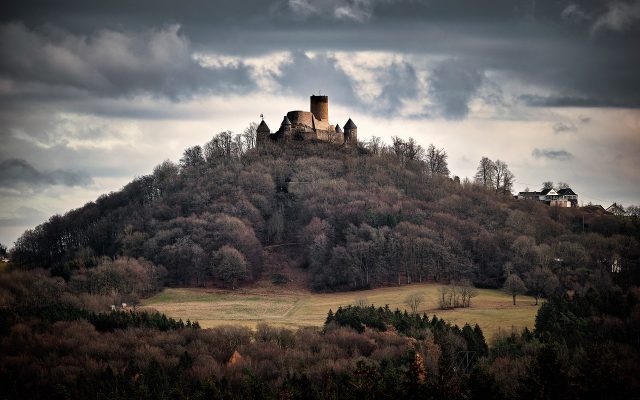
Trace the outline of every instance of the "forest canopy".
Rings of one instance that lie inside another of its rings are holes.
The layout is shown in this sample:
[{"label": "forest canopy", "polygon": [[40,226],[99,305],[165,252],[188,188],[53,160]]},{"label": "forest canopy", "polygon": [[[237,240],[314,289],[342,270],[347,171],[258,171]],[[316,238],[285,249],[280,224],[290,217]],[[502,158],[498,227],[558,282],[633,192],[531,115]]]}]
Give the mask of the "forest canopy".
[{"label": "forest canopy", "polygon": [[[68,280],[104,263],[103,257],[137,259],[143,265],[152,264],[161,285],[182,286],[220,285],[231,288],[260,279],[270,254],[277,250],[292,265],[307,271],[308,285],[315,290],[350,290],[425,281],[447,282],[467,279],[481,287],[500,288],[511,274],[531,283],[540,269],[563,287],[582,291],[599,272],[616,270],[613,278],[623,286],[640,282],[640,224],[637,217],[616,216],[586,208],[559,209],[535,202],[514,199],[510,193],[513,176],[504,162],[481,158],[474,182],[449,176],[446,150],[430,146],[425,150],[412,139],[394,138],[389,146],[376,138],[352,148],[323,143],[292,142],[267,144],[256,149],[250,129],[241,136],[222,131],[203,146],[187,148],[178,165],[168,160],[158,165],[151,174],[138,177],[118,192],[110,193],[24,233],[11,251],[12,264],[22,269],[45,268]],[[550,295],[553,290],[541,290],[538,284],[528,288],[537,297]]]}]

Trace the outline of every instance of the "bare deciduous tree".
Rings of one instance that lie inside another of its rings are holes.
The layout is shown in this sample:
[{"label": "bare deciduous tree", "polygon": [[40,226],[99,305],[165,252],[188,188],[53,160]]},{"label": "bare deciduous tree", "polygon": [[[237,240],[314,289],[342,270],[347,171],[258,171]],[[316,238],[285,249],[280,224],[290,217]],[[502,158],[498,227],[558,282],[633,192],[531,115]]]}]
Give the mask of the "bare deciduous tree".
[{"label": "bare deciduous tree", "polygon": [[420,292],[416,292],[408,295],[405,299],[405,304],[411,308],[412,312],[412,313],[416,314],[418,309],[420,305],[424,302],[425,298],[424,294]]},{"label": "bare deciduous tree", "polygon": [[205,161],[202,150],[201,146],[197,145],[188,148],[183,151],[183,156],[180,160],[180,166],[183,168],[196,167],[204,165]]},{"label": "bare deciduous tree", "polygon": [[369,304],[368,299],[365,297],[359,297],[361,298],[357,298],[354,303],[355,305],[355,306],[363,308],[368,306]]},{"label": "bare deciduous tree", "polygon": [[513,305],[516,305],[516,297],[518,294],[522,294],[526,292],[527,288],[522,280],[516,273],[511,273],[508,277],[504,283],[503,290],[511,295],[513,299]]},{"label": "bare deciduous tree", "polygon": [[244,150],[249,150],[255,148],[256,144],[256,139],[257,123],[251,122],[248,127],[244,129],[243,133],[241,134],[243,143]]},{"label": "bare deciduous tree", "polygon": [[448,168],[447,159],[447,152],[443,149],[436,149],[434,145],[430,144],[426,152],[425,159],[427,166],[428,171],[432,176],[437,174],[445,176],[448,176],[450,172]]},{"label": "bare deciduous tree", "polygon": [[494,187],[496,191],[505,194],[510,192],[512,188],[514,181],[515,177],[512,172],[508,169],[508,165],[504,162],[500,160],[496,160],[494,167]]},{"label": "bare deciduous tree", "polygon": [[478,290],[473,286],[472,282],[468,279],[462,279],[459,284],[459,290],[462,300],[462,307],[470,307],[471,299],[478,295]]},{"label": "bare deciduous tree", "polygon": [[477,171],[475,177],[475,182],[485,187],[492,187],[494,179],[495,165],[493,161],[486,157],[482,157],[478,166]]},{"label": "bare deciduous tree", "polygon": [[366,142],[365,147],[374,154],[377,155],[381,154],[383,147],[385,146],[380,137],[372,136],[370,140]]}]

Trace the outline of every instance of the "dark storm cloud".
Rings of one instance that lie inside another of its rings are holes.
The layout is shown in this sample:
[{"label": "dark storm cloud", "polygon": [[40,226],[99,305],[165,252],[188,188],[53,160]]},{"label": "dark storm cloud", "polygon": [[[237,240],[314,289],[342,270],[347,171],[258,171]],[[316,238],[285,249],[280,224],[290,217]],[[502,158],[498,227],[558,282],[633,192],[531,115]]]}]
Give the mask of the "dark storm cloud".
[{"label": "dark storm cloud", "polygon": [[[606,90],[606,95],[590,92],[591,97],[555,96],[542,96],[525,94],[518,97],[525,104],[532,107],[574,107],[597,108],[601,107],[620,108],[636,108],[640,107],[640,96],[634,98],[630,92],[629,96],[617,97],[613,90]],[[627,90],[620,90],[626,92]]]},{"label": "dark storm cloud", "polygon": [[418,94],[419,82],[414,66],[407,62],[395,62],[388,66],[383,68],[378,71],[378,79],[382,84],[382,89],[374,104],[377,105],[377,112],[386,115],[391,115],[403,106],[403,101],[410,101],[416,98]]},{"label": "dark storm cloud", "polygon": [[91,184],[92,180],[87,174],[80,172],[67,171],[59,169],[51,171],[40,171],[23,159],[9,159],[0,161],[0,186],[9,187],[32,186],[53,185],[76,186],[87,186]]},{"label": "dark storm cloud", "polygon": [[621,32],[627,30],[640,19],[640,1],[636,0],[630,2],[620,1],[616,1],[608,2],[606,6],[607,10],[599,16],[591,27],[591,31],[594,33],[604,30],[609,30]]},{"label": "dark storm cloud", "polygon": [[332,100],[345,104],[353,104],[358,101],[353,89],[353,82],[349,76],[339,67],[338,61],[334,56],[323,54],[315,55],[313,58],[301,51],[296,51],[292,53],[291,58],[288,63],[284,64],[279,74],[273,77],[288,93],[306,97],[311,93],[317,94],[321,92],[324,94],[331,94]]},{"label": "dark storm cloud", "polygon": [[392,62],[384,67],[370,68],[375,80],[381,88],[380,94],[371,99],[363,100],[356,92],[356,86],[355,77],[349,75],[341,67],[341,63],[349,64],[349,60],[338,60],[337,56],[323,53],[311,56],[300,51],[292,52],[290,61],[284,64],[280,71],[274,78],[285,91],[304,98],[311,93],[321,93],[330,94],[333,102],[353,108],[385,116],[391,116],[403,106],[403,101],[413,100],[417,97],[419,84],[417,75],[414,66],[407,62]]},{"label": "dark storm cloud", "polygon": [[562,11],[560,15],[565,20],[574,23],[579,24],[588,21],[592,20],[593,16],[582,8],[579,4],[568,4]]},{"label": "dark storm cloud", "polygon": [[[479,2],[475,0],[450,1],[446,0],[419,1],[413,0],[334,0],[322,1],[298,0],[213,2],[198,0],[182,1],[179,7],[171,0],[154,0],[94,2],[71,0],[61,2],[36,0],[3,4],[0,21],[22,21],[32,30],[47,25],[62,27],[77,38],[87,37],[90,43],[100,31],[121,32],[159,31],[160,27],[175,23],[182,27],[176,38],[188,40],[191,50],[240,56],[267,54],[274,51],[349,51],[372,50],[449,58],[465,58],[473,67],[462,72],[470,74],[493,70],[546,89],[545,96],[523,93],[521,99],[525,105],[551,107],[640,107],[640,52],[636,51],[640,38],[640,1],[610,1],[598,0],[566,1],[496,0]],[[189,94],[208,87],[222,91],[228,87],[219,87],[220,82],[230,82],[229,88],[249,90],[253,87],[244,65],[226,66],[215,71],[204,69],[193,60],[177,57],[178,72],[152,64],[147,76],[137,70],[115,75],[106,68],[81,68],[83,64],[63,64],[75,71],[70,78],[60,71],[53,75],[64,82],[71,80],[86,90],[143,90],[172,96]],[[461,87],[435,89],[436,101],[451,119],[465,116],[465,97],[476,92],[472,78]],[[153,61],[146,50],[137,48],[132,52]],[[4,72],[21,76],[19,69],[14,66]],[[444,75],[438,82],[453,82]],[[27,68],[22,74],[33,73],[33,68]],[[65,62],[72,61],[56,53]]]},{"label": "dark storm cloud", "polygon": [[[110,24],[140,22],[150,24],[162,23],[168,19],[195,24],[236,24],[244,27],[269,20],[283,21],[309,18],[340,22],[364,21],[373,18],[379,21],[414,20],[464,19],[471,21],[477,19],[534,18],[559,17],[567,3],[549,1],[511,0],[496,0],[479,3],[475,0],[454,1],[438,0],[431,1],[401,0],[276,0],[272,1],[250,0],[236,0],[232,2],[213,2],[205,0],[184,0],[178,8],[173,0],[139,0],[135,2],[116,0],[105,2],[89,2],[82,0],[66,0],[62,9],[61,3],[44,0],[32,0],[28,2],[10,2],[2,7],[3,14],[5,20],[28,19],[39,21],[62,21],[66,24],[74,24],[80,27],[98,22]],[[593,8],[603,9],[602,1],[581,1],[581,7],[589,10]]]},{"label": "dark storm cloud", "polygon": [[482,84],[484,79],[484,75],[483,71],[476,68],[467,61],[456,59],[452,59],[440,63],[432,72],[430,79],[430,94],[440,110],[443,116],[448,119],[461,119],[466,117],[469,111],[468,103],[476,93]]},{"label": "dark storm cloud", "polygon": [[557,150],[549,149],[541,149],[535,148],[532,152],[533,157],[538,158],[544,158],[552,160],[565,161],[569,160],[574,156],[569,152],[565,150],[561,149]]},{"label": "dark storm cloud", "polygon": [[255,87],[247,67],[239,63],[206,68],[193,59],[193,51],[187,38],[179,32],[179,25],[169,25],[164,28],[135,33],[106,30],[100,30],[89,36],[74,35],[58,29],[32,30],[21,23],[10,23],[0,26],[0,75],[13,81],[31,85],[40,84],[59,89],[64,88],[105,96],[115,96],[144,93],[162,95],[174,98],[200,93],[228,91],[242,92]]}]

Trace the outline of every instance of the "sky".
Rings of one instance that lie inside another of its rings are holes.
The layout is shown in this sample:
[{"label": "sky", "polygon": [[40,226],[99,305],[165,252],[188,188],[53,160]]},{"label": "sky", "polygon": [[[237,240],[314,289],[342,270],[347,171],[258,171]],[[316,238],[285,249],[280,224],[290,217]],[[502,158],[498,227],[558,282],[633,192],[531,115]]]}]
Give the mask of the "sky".
[{"label": "sky", "polygon": [[514,191],[539,189],[543,181],[568,182],[584,204],[640,204],[640,0],[603,1],[549,0],[276,0],[193,1],[145,0],[86,1],[82,0],[7,1],[0,4],[0,242],[11,247],[20,234],[53,216],[81,206],[103,194],[116,191],[137,176],[151,173],[154,166],[167,159],[178,161],[185,148],[208,141],[216,133],[227,130],[240,132],[261,115],[274,131],[288,110],[308,110],[310,94],[329,95],[329,121],[343,125],[350,116],[356,124],[360,141],[377,136],[389,143],[392,136],[412,137],[422,145],[446,149],[451,174],[472,179],[481,156],[505,161],[516,177]]}]

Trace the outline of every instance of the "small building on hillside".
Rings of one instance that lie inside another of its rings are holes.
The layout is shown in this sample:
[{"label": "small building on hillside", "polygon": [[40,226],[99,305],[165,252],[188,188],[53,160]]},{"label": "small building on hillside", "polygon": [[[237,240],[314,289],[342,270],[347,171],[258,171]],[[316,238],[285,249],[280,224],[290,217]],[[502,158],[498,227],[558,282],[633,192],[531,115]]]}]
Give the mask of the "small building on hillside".
[{"label": "small building on hillside", "polygon": [[540,192],[534,191],[527,191],[523,192],[519,192],[517,196],[514,196],[518,199],[523,200],[539,200],[540,194]]},{"label": "small building on hillside", "polygon": [[568,201],[571,204],[570,207],[577,207],[578,203],[578,197],[576,193],[570,188],[562,188],[557,191],[558,197],[564,201]]},{"label": "small building on hillside", "polygon": [[596,205],[592,204],[589,204],[580,208],[584,211],[585,211],[593,213],[604,213],[606,212],[605,208],[601,205],[597,204]]},{"label": "small building on hillside", "polygon": [[607,212],[615,215],[622,216],[626,215],[626,213],[623,206],[618,204],[614,202],[613,204],[609,206],[606,210]]},{"label": "small building on hillside", "polygon": [[548,205],[558,207],[577,207],[578,203],[578,196],[572,189],[568,188],[557,189],[551,188],[547,188],[540,191],[527,191],[518,193],[517,198],[521,200],[533,200],[543,202]]}]

